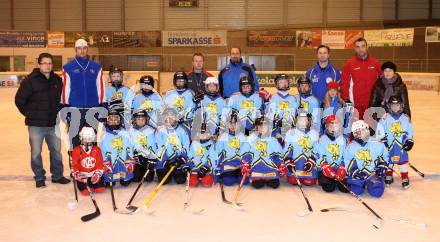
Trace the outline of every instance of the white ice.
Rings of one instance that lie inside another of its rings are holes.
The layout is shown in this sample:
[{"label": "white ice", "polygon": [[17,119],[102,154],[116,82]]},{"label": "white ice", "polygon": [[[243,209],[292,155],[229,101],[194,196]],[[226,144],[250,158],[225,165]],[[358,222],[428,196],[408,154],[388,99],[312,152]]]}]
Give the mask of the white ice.
[{"label": "white ice", "polygon": [[[399,241],[440,241],[440,180],[424,180],[410,169],[411,188],[406,191],[402,189],[399,178],[395,178],[395,182],[379,200],[365,195],[361,197],[383,217],[395,219],[405,219],[429,224],[427,228],[387,219],[380,230],[374,229],[372,225],[375,220],[364,207],[349,195],[338,192],[328,194],[321,191],[320,187],[306,187],[305,191],[315,212],[301,218],[297,214],[307,208],[299,189],[284,183],[278,190],[267,189],[257,190],[245,186],[238,200],[243,203],[244,211],[236,210],[221,201],[219,187],[190,189],[190,210],[206,209],[202,215],[194,215],[184,211],[184,185],[169,185],[163,186],[156,198],[152,201],[150,208],[156,212],[151,216],[141,212],[134,215],[115,214],[112,210],[109,190],[96,196],[102,215],[87,223],[81,222],[80,217],[95,210],[89,198],[80,195],[79,207],[71,212],[67,204],[74,199],[72,184],[66,185],[51,184],[48,172],[47,188],[36,190],[30,167],[30,152],[27,129],[24,125],[24,119],[17,110],[14,104],[15,89],[10,89],[0,89],[0,130],[1,134],[0,145],[0,228],[0,241],[15,242],[40,241],[75,242],[94,241],[241,241],[338,241]],[[439,148],[440,136],[440,96],[434,92],[410,91],[410,99],[415,130],[415,145],[410,154],[410,161],[423,172],[440,172]],[[135,187],[133,183],[127,189],[117,186],[115,190],[118,208],[124,208]],[[140,206],[154,188],[155,183],[144,185],[133,204]],[[341,204],[359,213],[334,212],[321,214],[320,209]],[[44,144],[43,158],[46,169],[49,173],[48,151]],[[226,187],[227,197],[231,200],[235,187]],[[69,175],[67,157],[64,152],[65,176]]]}]

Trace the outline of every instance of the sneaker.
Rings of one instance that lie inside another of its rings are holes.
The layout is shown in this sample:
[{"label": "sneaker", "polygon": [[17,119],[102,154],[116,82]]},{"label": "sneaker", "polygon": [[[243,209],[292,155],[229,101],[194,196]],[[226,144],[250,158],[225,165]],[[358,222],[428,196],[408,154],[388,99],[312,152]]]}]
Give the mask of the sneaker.
[{"label": "sneaker", "polygon": [[409,188],[410,185],[409,180],[410,179],[403,179],[402,182],[402,186],[404,190],[405,188],[405,190]]},{"label": "sneaker", "polygon": [[70,183],[70,180],[64,177],[62,177],[56,180],[52,180],[52,183],[66,184]]},{"label": "sneaker", "polygon": [[45,188],[46,187],[45,180],[40,180],[36,181],[36,188]]},{"label": "sneaker", "polygon": [[394,180],[392,176],[386,176],[385,180],[385,184],[388,186],[392,184]]}]

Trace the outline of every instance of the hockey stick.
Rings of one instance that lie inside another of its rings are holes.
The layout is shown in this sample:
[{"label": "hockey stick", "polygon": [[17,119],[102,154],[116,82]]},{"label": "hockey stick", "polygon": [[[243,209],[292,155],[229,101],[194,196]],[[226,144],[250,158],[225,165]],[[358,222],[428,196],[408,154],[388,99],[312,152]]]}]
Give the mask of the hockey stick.
[{"label": "hockey stick", "polygon": [[428,173],[430,174],[424,173],[419,170],[414,166],[410,163],[408,163],[411,168],[419,175],[423,178],[426,179],[440,179],[440,174],[436,173]]},{"label": "hockey stick", "polygon": [[82,216],[81,219],[84,223],[85,222],[89,221],[97,217],[101,214],[98,206],[95,200],[94,193],[89,187],[87,183],[86,186],[86,187],[89,193],[89,195],[94,205],[95,209],[96,210],[92,213]]},{"label": "hockey stick", "polygon": [[383,222],[383,218],[380,216],[369,206],[356,194],[352,191],[342,182],[338,180],[337,181],[347,190],[348,190],[351,195],[357,199],[357,201],[361,202],[371,213],[375,215],[377,219],[373,224],[373,226],[377,229],[378,229],[382,226]]},{"label": "hockey stick", "polygon": [[[138,209],[132,209],[126,208],[129,210],[122,210],[117,208],[115,200],[113,185],[113,183],[111,180],[109,184],[110,185],[111,197],[112,201],[113,211],[120,214],[132,214]],[[113,181],[113,176],[114,174],[112,172],[112,179]]]},{"label": "hockey stick", "polygon": [[71,176],[73,180],[73,184],[75,197],[75,201],[69,201],[68,204],[68,208],[71,210],[73,210],[77,208],[78,206],[78,197],[77,188],[76,179],[75,179],[73,174],[74,174],[73,170],[72,159],[72,151],[68,151],[69,163],[70,168]]},{"label": "hockey stick", "polygon": [[[187,181],[185,189],[185,196],[184,207],[184,211],[188,211],[187,209],[189,206],[189,192],[190,176],[191,173],[189,172],[187,172]],[[203,209],[199,209],[201,210],[191,211],[192,214],[199,215],[205,210]]]},{"label": "hockey stick", "polygon": [[238,201],[239,194],[244,185],[244,183],[247,177],[246,173],[242,178],[240,183],[233,197],[232,201],[232,205],[235,209],[236,208],[240,209],[239,205],[237,203],[237,199]]},{"label": "hockey stick", "polygon": [[155,211],[149,211],[148,208],[149,203],[152,201],[155,196],[159,191],[161,187],[165,182],[174,170],[176,167],[176,165],[173,165],[161,181],[155,188],[153,192],[150,195],[144,202],[143,209],[147,211],[147,213],[152,213]]},{"label": "hockey stick", "polygon": [[127,209],[132,210],[136,212],[140,209],[137,206],[131,205],[134,199],[137,194],[137,193],[144,182],[145,178],[146,178],[150,171],[150,169],[146,169],[148,170],[144,173],[144,175],[139,183],[129,201],[126,206]]},{"label": "hockey stick", "polygon": [[[222,178],[219,179],[219,184],[221,192],[222,201],[227,204],[232,204],[232,202],[226,199],[225,192],[224,193],[224,188],[222,180]],[[237,206],[241,206],[243,204],[241,203],[236,203]]]},{"label": "hockey stick", "polygon": [[297,175],[296,170],[293,166],[292,168],[293,174],[294,174],[298,184],[298,186],[307,204],[308,210],[301,211],[297,213],[298,216],[303,217],[307,215],[308,215],[313,212],[313,210],[310,203],[308,198],[305,193],[303,189],[302,184],[300,181],[300,180]]},{"label": "hockey stick", "polygon": [[[385,220],[389,220],[398,222],[403,223],[410,224],[421,227],[428,227],[428,224],[414,221],[405,219],[395,218],[390,218],[384,217]],[[359,212],[349,209],[347,209],[342,206],[334,206],[336,207],[332,207],[319,210],[322,212],[326,212],[339,211],[353,213],[357,213]]]}]

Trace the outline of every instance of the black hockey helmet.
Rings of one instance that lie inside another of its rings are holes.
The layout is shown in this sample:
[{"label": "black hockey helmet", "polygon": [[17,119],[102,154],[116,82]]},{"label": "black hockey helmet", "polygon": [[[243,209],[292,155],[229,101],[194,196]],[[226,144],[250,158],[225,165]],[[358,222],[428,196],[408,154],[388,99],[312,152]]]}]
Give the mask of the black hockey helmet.
[{"label": "black hockey helmet", "polygon": [[[122,69],[118,68],[119,67],[110,66],[109,71],[109,75],[110,83],[115,87],[120,87],[122,85],[123,81],[123,73]],[[112,80],[112,74],[116,73],[120,73],[121,79],[117,80]]]},{"label": "black hockey helmet", "polygon": [[[185,89],[187,88],[188,78],[186,73],[182,71],[178,71],[177,73],[176,71],[173,77],[173,84],[176,89]],[[184,86],[180,88],[178,88],[176,84],[177,82],[177,80],[183,80],[184,82]]]},{"label": "black hockey helmet", "polygon": [[251,87],[251,93],[249,94],[251,94],[254,93],[254,83],[252,79],[253,78],[249,78],[246,76],[242,76],[239,82],[239,89],[240,93],[242,93],[244,95],[250,95],[248,94],[245,94],[243,91],[243,86],[248,85],[252,86]]},{"label": "black hockey helmet", "polygon": [[[275,78],[274,83],[275,81],[275,86],[277,89],[278,90],[282,91],[286,91],[290,89],[290,84],[288,75],[284,74],[278,74]],[[279,81],[281,80],[287,80],[288,84],[287,88],[279,88]]]},{"label": "black hockey helmet", "polygon": [[[394,114],[397,114],[402,113],[404,108],[404,104],[400,96],[395,95],[390,97],[387,104],[388,112],[390,112]],[[392,106],[394,106],[395,105],[400,105],[400,107],[398,111],[396,112],[392,110]]]},{"label": "black hockey helmet", "polygon": [[117,130],[121,128],[123,124],[122,123],[122,117],[120,111],[119,111],[116,109],[111,109],[108,111],[107,118],[105,124],[108,129],[113,130]]},{"label": "black hockey helmet", "polygon": [[148,75],[143,75],[145,76],[140,77],[139,82],[142,85],[148,85],[154,88],[154,78],[152,76]]},{"label": "black hockey helmet", "polygon": [[[311,80],[307,77],[303,78],[305,77],[300,77],[297,82],[297,85],[298,93],[303,94],[310,94],[311,92]],[[300,85],[303,84],[307,84],[309,86],[309,90],[308,91],[303,93],[302,91],[301,93]]]}]

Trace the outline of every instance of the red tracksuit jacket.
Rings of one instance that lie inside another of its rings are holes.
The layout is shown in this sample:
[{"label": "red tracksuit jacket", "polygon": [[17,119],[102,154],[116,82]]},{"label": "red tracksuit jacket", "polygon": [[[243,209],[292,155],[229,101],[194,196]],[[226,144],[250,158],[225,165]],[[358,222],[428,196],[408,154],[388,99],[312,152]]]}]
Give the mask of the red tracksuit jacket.
[{"label": "red tracksuit jacket", "polygon": [[381,74],[381,69],[380,62],[372,56],[368,55],[368,57],[364,60],[356,56],[347,61],[343,68],[341,82],[341,95],[344,100],[350,99],[350,92],[349,94],[350,85],[350,81],[354,82],[353,83],[353,98],[354,106],[359,112],[360,117],[362,118],[364,111],[368,108],[371,94],[374,84]]}]

